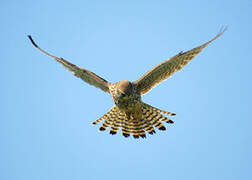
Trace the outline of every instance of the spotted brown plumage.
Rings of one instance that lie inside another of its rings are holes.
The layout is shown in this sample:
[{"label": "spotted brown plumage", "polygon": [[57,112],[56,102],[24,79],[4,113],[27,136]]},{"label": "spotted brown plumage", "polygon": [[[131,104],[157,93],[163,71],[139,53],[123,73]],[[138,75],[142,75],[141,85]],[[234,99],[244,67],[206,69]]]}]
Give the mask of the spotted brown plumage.
[{"label": "spotted brown plumage", "polygon": [[50,54],[39,47],[34,41],[31,36],[28,36],[33,45],[41,52],[51,57],[61,64],[76,76],[89,84],[94,86],[108,93],[110,93],[115,104],[110,110],[92,124],[97,124],[103,121],[103,123],[99,129],[100,131],[104,131],[109,128],[112,135],[116,134],[121,129],[123,137],[128,137],[131,135],[135,138],[146,138],[146,133],[153,134],[157,133],[154,128],[164,131],[167,129],[163,124],[163,122],[170,124],[175,123],[165,115],[172,116],[177,115],[174,113],[168,112],[151,106],[145,103],[141,99],[141,95],[145,94],[160,82],[172,76],[174,72],[178,71],[187,64],[208,45],[213,41],[219,37],[225,32],[226,28],[220,31],[213,39],[201,45],[186,52],[182,52],[156,66],[134,82],[124,80],[114,83],[110,83],[104,79],[92,72],[75,65],[62,58],[60,58]]}]

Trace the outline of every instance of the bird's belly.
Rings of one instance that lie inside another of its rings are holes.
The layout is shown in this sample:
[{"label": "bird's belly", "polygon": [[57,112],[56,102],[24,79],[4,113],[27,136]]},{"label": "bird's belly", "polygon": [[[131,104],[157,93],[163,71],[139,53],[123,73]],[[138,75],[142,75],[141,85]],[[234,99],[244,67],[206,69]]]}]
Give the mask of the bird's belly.
[{"label": "bird's belly", "polygon": [[140,99],[130,98],[121,98],[123,99],[119,99],[117,105],[119,109],[126,113],[128,119],[130,119],[130,116],[134,117],[134,119],[137,117],[141,116],[141,104],[142,104]]},{"label": "bird's belly", "polygon": [[140,102],[136,100],[132,100],[126,99],[128,100],[122,99],[120,100],[119,100],[117,105],[120,109],[125,110],[131,110],[135,109],[138,105],[139,103]]}]

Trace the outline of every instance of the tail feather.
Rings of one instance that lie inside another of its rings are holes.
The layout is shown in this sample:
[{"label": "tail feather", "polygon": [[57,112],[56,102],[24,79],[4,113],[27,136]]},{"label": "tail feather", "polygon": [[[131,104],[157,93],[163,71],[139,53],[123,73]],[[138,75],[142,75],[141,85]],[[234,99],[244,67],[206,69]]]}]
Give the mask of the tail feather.
[{"label": "tail feather", "polygon": [[156,133],[153,127],[149,121],[145,120],[146,124],[144,127],[144,130],[148,132],[148,133],[152,135],[152,134]]},{"label": "tail feather", "polygon": [[128,123],[127,123],[131,133],[132,133],[134,138],[138,138],[140,137],[144,138],[146,137],[145,132],[143,127],[144,123],[140,120],[133,119],[133,116],[129,121]]},{"label": "tail feather", "polygon": [[140,131],[139,122],[135,120],[132,120],[132,124],[131,133],[132,133],[134,138],[138,139],[140,134]]},{"label": "tail feather", "polygon": [[127,138],[128,137],[129,137],[131,133],[130,129],[127,125],[126,114],[121,112],[123,115],[122,130],[122,135]]},{"label": "tail feather", "polygon": [[110,134],[114,135],[115,134],[117,133],[122,126],[123,120],[124,120],[121,112],[118,112],[118,110],[116,110],[115,114],[112,115],[111,119],[114,119],[110,129]]},{"label": "tail feather", "polygon": [[95,124],[96,124],[104,120],[106,121],[102,124],[102,125],[99,130],[101,131],[105,131],[107,128],[111,126],[113,122],[112,115],[113,114],[114,114],[116,110],[116,106],[113,107],[105,114],[100,118],[92,123]]},{"label": "tail feather", "polygon": [[145,124],[146,124],[144,120],[145,119],[141,119],[139,123],[140,123],[139,126],[140,130],[139,134],[140,133],[139,135],[141,136],[139,137],[146,138],[145,129]]},{"label": "tail feather", "polygon": [[113,106],[108,112],[98,119],[95,121],[91,123],[94,124],[94,125],[99,123],[104,120],[107,119],[114,110],[116,107],[117,106]]},{"label": "tail feather", "polygon": [[170,112],[169,112],[156,108],[144,103],[145,115],[145,117],[151,121],[151,125],[152,124],[156,127],[161,130],[165,130],[165,128],[161,123],[161,121],[163,121],[167,123],[173,124],[174,122],[170,119],[162,115],[163,114],[172,115],[170,116],[174,116],[177,114]]},{"label": "tail feather", "polygon": [[167,129],[165,127],[161,122],[164,116],[160,115],[158,115],[155,117],[156,118],[152,120],[152,124],[157,128],[160,130],[164,130],[163,131]]},{"label": "tail feather", "polygon": [[167,119],[163,120],[164,122],[172,124],[175,122],[171,120],[172,119],[166,118]]},{"label": "tail feather", "polygon": [[147,119],[147,121],[151,122],[149,123],[153,125],[160,130],[166,130],[165,126],[160,122],[166,118],[166,117],[161,114],[160,111],[162,110],[158,111],[154,111],[158,108],[153,108],[149,105],[146,104],[146,106],[144,106],[144,111],[143,118]]},{"label": "tail feather", "polygon": [[110,125],[111,127],[112,122],[110,118],[111,117],[107,117],[105,121],[102,125],[99,130],[101,131],[105,131]]},{"label": "tail feather", "polygon": [[102,121],[104,121],[104,122],[100,128],[101,131],[103,131],[110,127],[110,134],[114,135],[115,134],[121,129],[122,129],[122,134],[124,137],[128,137],[132,134],[134,138],[140,138],[138,137],[146,138],[146,133],[147,131],[150,135],[156,133],[154,129],[154,127],[158,128],[160,130],[165,131],[166,127],[162,124],[162,121],[170,124],[174,123],[173,121],[163,115],[163,114],[175,116],[175,113],[164,111],[144,103],[142,103],[142,115],[141,119],[135,119],[133,115],[129,117],[127,116],[125,112],[121,111],[117,106],[113,106],[109,111],[100,118],[93,122],[93,124],[96,124]]},{"label": "tail feather", "polygon": [[166,114],[171,116],[175,116],[177,114],[175,113],[174,113],[162,110],[159,109],[151,106],[145,103],[144,104],[145,106],[151,108],[160,113]]}]

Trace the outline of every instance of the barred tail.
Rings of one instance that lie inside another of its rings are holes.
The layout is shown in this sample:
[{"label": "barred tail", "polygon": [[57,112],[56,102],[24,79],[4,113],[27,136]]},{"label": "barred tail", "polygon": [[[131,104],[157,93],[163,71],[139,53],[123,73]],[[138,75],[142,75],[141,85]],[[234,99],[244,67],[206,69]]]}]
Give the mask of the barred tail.
[{"label": "barred tail", "polygon": [[140,138],[138,137],[146,138],[146,136],[145,132],[152,134],[156,133],[154,129],[154,127],[158,128],[158,129],[163,131],[167,129],[165,127],[161,122],[163,121],[167,123],[173,124],[174,122],[170,119],[164,116],[163,114],[169,115],[173,116],[177,114],[161,110],[144,103],[142,103],[142,109],[141,107],[142,113],[141,111],[142,117],[139,119],[134,119],[134,116],[130,116],[130,118],[128,118],[124,112],[120,110],[117,106],[113,106],[109,111],[100,118],[93,122],[93,124],[97,124],[102,121],[105,121],[102,125],[99,130],[101,131],[105,131],[109,126],[110,128],[110,134],[115,135],[121,128],[122,132],[122,136],[128,137],[132,134],[134,138]]}]

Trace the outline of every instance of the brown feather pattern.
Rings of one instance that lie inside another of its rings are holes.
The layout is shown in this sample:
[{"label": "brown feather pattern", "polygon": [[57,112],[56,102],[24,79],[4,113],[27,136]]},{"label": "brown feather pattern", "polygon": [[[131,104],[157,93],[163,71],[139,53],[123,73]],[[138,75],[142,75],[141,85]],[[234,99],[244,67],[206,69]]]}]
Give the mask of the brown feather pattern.
[{"label": "brown feather pattern", "polygon": [[220,31],[214,38],[207,42],[201,45],[186,52],[182,52],[171,58],[159,64],[143,75],[141,78],[134,82],[138,88],[141,94],[145,94],[146,93],[150,90],[156,85],[160,83],[162,81],[170,77],[176,72],[180,70],[186,65],[197,55],[208,45],[223,34],[226,30],[228,28],[225,28],[220,30]]},{"label": "brown feather pattern", "polygon": [[132,116],[128,119],[125,113],[121,111],[116,105],[100,118],[93,122],[93,124],[97,124],[101,122],[101,121],[105,121],[104,122],[100,128],[101,131],[103,131],[110,127],[110,134],[115,135],[121,128],[123,136],[128,137],[132,134],[134,138],[140,138],[138,137],[146,138],[146,131],[150,134],[154,134],[155,132],[154,127],[155,127],[160,130],[166,130],[165,126],[162,123],[162,121],[168,123],[173,124],[173,121],[161,114],[174,115],[175,115],[175,113],[167,112],[151,106],[145,103],[142,103],[142,116],[140,119],[136,119]]},{"label": "brown feather pattern", "polygon": [[43,53],[51,57],[61,64],[72,73],[76,76],[80,78],[89,84],[101,89],[102,90],[106,92],[109,92],[109,87],[108,87],[110,83],[109,83],[104,79],[92,72],[85,69],[79,67],[73,64],[62,58],[57,57],[53,55],[52,55],[39,47],[35,42],[30,35],[28,37],[34,46],[36,48]]}]

